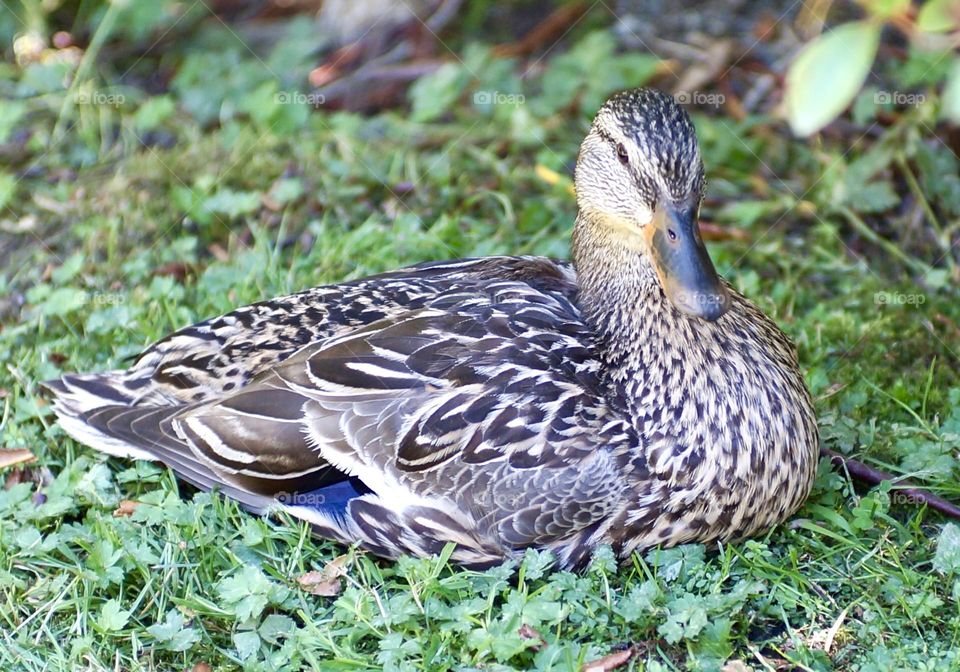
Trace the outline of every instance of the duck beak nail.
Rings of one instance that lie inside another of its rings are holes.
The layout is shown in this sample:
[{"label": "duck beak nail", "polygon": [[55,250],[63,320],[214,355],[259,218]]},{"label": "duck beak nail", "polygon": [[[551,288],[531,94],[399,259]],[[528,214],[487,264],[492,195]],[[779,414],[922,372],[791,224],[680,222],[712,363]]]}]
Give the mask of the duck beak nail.
[{"label": "duck beak nail", "polygon": [[649,231],[648,238],[654,265],[667,298],[683,313],[710,321],[718,320],[729,309],[731,301],[730,293],[717,274],[699,232],[695,204],[661,204],[657,206]]}]

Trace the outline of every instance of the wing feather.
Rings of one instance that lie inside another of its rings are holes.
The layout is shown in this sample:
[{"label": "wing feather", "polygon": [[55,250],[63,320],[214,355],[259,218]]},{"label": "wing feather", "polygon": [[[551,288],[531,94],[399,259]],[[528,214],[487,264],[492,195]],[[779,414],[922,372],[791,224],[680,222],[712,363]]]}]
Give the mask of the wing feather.
[{"label": "wing feather", "polygon": [[[363,308],[364,320],[346,319],[326,336],[272,360],[235,389],[226,386],[194,403],[161,408],[162,418],[147,406],[118,411],[106,423],[110,432],[136,446],[159,442],[162,449],[153,453],[197,483],[237,491],[262,510],[265,496],[300,502],[310,498],[287,498],[291,492],[313,493],[354,478],[365,490],[350,489],[337,515],[297,503],[290,510],[314,523],[325,534],[341,540],[356,540],[384,555],[438,551],[447,540],[461,543],[461,559],[482,564],[501,553],[535,544],[549,546],[579,535],[585,540],[614,519],[626,488],[625,449],[629,431],[608,408],[598,362],[590,345],[591,336],[568,292],[570,281],[558,270],[558,278],[540,283],[511,279],[464,283],[400,309]],[[256,308],[189,329],[154,348],[141,362],[161,361],[167,374],[193,369],[210,374],[216,370],[208,361],[163,355],[162,350],[199,339],[213,347],[248,322],[261,325],[263,310]],[[552,281],[564,291],[549,290]]]}]

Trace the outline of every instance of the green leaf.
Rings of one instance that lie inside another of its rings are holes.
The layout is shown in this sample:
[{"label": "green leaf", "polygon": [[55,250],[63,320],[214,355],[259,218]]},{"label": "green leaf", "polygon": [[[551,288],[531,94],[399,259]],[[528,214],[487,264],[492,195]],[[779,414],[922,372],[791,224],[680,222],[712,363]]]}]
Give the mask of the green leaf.
[{"label": "green leaf", "polygon": [[259,635],[266,641],[270,643],[275,643],[282,637],[290,636],[296,629],[296,622],[290,617],[278,614],[271,614],[266,616],[258,629]]},{"label": "green leaf", "polygon": [[287,591],[284,587],[275,584],[266,577],[261,570],[253,566],[245,565],[239,572],[220,581],[217,586],[218,593],[240,622],[258,617],[269,603],[282,600]]},{"label": "green leaf", "polygon": [[260,206],[260,197],[258,193],[247,191],[236,191],[229,188],[222,188],[204,201],[204,208],[209,212],[221,214],[233,219],[255,212]]},{"label": "green leaf", "polygon": [[63,263],[52,271],[51,278],[56,285],[64,285],[68,283],[76,277],[82,269],[85,261],[82,253],[74,253],[67,258]]},{"label": "green leaf", "polygon": [[157,96],[149,99],[141,105],[134,115],[133,119],[135,128],[140,133],[154,129],[162,123],[174,113],[175,109],[175,104],[173,99],[169,96]]},{"label": "green leaf", "polygon": [[867,21],[844,24],[817,38],[806,46],[791,65],[787,74],[785,103],[790,126],[797,135],[806,136],[818,131],[832,121],[852,102],[867,76],[877,51],[881,26]]},{"label": "green leaf", "polygon": [[619,601],[615,609],[628,623],[640,622],[645,616],[650,617],[654,612],[656,603],[662,596],[662,592],[656,582],[648,580],[641,584],[633,586],[628,595]]},{"label": "green leaf", "polygon": [[952,523],[948,523],[943,529],[937,543],[933,564],[934,569],[947,575],[960,572],[960,527]]},{"label": "green leaf", "polygon": [[866,4],[866,8],[874,16],[882,19],[886,19],[903,14],[909,9],[912,0],[872,0]]},{"label": "green leaf", "polygon": [[675,644],[683,639],[696,638],[709,621],[704,604],[704,597],[687,594],[674,600],[668,605],[669,615],[666,622],[659,627],[658,631],[668,643]]},{"label": "green leaf", "polygon": [[952,64],[951,51],[942,49],[922,49],[915,45],[911,45],[908,51],[906,60],[898,63],[896,67],[896,78],[904,88],[913,89],[920,87],[932,87],[939,88],[948,75]]},{"label": "green leaf", "polygon": [[74,492],[81,499],[89,503],[106,507],[115,507],[119,499],[119,494],[113,481],[112,472],[105,463],[98,463],[88,470],[75,485]]},{"label": "green leaf", "polygon": [[244,661],[258,651],[260,647],[260,636],[255,632],[246,631],[244,632],[239,632],[234,635],[234,643],[237,650],[238,658]]},{"label": "green leaf", "polygon": [[858,190],[849,194],[847,201],[852,209],[861,213],[868,213],[883,212],[900,203],[900,199],[889,181],[884,180],[864,185]]},{"label": "green leaf", "polygon": [[10,202],[12,201],[16,191],[16,187],[19,181],[14,175],[7,173],[0,173],[0,210],[5,209]]},{"label": "green leaf", "polygon": [[164,622],[149,626],[146,631],[156,638],[158,642],[163,643],[167,649],[176,652],[188,651],[201,637],[195,629],[184,627],[185,622],[182,614],[175,609],[171,609],[166,615]]},{"label": "green leaf", "polygon": [[524,558],[521,565],[521,569],[524,579],[530,581],[540,579],[557,560],[551,551],[538,551],[531,548],[526,550]]},{"label": "green leaf", "polygon": [[749,227],[763,218],[772,216],[779,210],[783,210],[783,204],[774,200],[735,200],[726,203],[722,206],[717,216],[720,220],[732,222],[738,226]]},{"label": "green leaf", "polygon": [[11,133],[22,118],[26,115],[28,108],[26,104],[20,101],[7,99],[0,108],[0,143],[6,143]]},{"label": "green leaf", "polygon": [[263,532],[260,521],[251,518],[245,520],[240,529],[241,535],[244,545],[251,547],[259,545],[264,540]]},{"label": "green leaf", "polygon": [[84,306],[88,301],[89,295],[86,291],[73,287],[59,287],[52,291],[39,307],[41,314],[48,316],[61,316],[66,315]]},{"label": "green leaf", "polygon": [[698,655],[721,662],[727,660],[733,652],[733,647],[731,643],[731,637],[732,621],[727,618],[720,618],[706,625],[698,638],[694,648]]},{"label": "green leaf", "polygon": [[453,63],[447,63],[429,75],[420,78],[410,89],[410,96],[412,104],[412,117],[414,121],[422,122],[434,120],[448,111],[460,96],[467,81],[467,77],[461,65]]},{"label": "green leaf", "polygon": [[[901,464],[901,468],[913,474],[928,478],[940,475],[948,475],[952,472],[955,462],[950,445],[940,441],[930,441],[912,437],[899,439],[896,444],[897,451],[904,456]],[[933,274],[936,283],[938,274]]]},{"label": "green leaf", "polygon": [[699,544],[688,544],[667,549],[655,548],[647,553],[646,560],[651,566],[658,569],[657,575],[666,582],[673,581],[680,577],[682,572],[688,572],[703,564],[705,553],[704,547]]},{"label": "green leaf", "polygon": [[942,98],[941,116],[955,123],[960,124],[960,57],[954,59],[943,91]]},{"label": "green leaf", "polygon": [[99,626],[103,631],[110,632],[115,632],[120,630],[125,626],[129,619],[131,612],[121,608],[120,603],[117,599],[110,599],[102,606],[97,622]]},{"label": "green leaf", "polygon": [[951,30],[960,25],[960,14],[957,7],[956,0],[927,0],[920,9],[916,23],[916,28],[923,32],[945,32]]},{"label": "green leaf", "polygon": [[25,527],[16,534],[14,538],[15,545],[24,550],[29,550],[35,546],[39,546],[42,541],[42,535],[35,527]]},{"label": "green leaf", "polygon": [[304,188],[302,182],[296,178],[286,178],[276,181],[271,187],[269,193],[270,197],[278,204],[282,206],[292,203],[300,198],[304,193]]}]

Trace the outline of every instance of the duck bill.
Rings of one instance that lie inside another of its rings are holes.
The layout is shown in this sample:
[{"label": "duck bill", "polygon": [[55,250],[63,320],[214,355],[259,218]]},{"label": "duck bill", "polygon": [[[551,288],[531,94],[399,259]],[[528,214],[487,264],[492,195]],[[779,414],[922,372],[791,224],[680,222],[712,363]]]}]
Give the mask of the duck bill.
[{"label": "duck bill", "polygon": [[731,301],[730,293],[717,274],[699,232],[695,205],[658,204],[653,221],[648,227],[648,243],[654,266],[666,295],[673,305],[685,314],[711,321],[717,320],[729,309]]}]

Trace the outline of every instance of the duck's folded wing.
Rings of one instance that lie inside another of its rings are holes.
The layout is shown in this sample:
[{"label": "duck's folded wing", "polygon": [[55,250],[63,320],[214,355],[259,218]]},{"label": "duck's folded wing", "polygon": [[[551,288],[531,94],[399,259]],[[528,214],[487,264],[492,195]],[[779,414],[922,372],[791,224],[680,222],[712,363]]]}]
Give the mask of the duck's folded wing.
[{"label": "duck's folded wing", "polygon": [[249,384],[260,373],[312,343],[339,336],[379,320],[417,310],[438,297],[454,295],[493,281],[518,281],[533,290],[572,299],[577,291],[575,273],[569,263],[534,257],[491,257],[440,262],[430,262],[341,284],[323,286],[253,304],[178,330],[147,348],[128,371],[114,373],[108,380],[96,377],[77,383],[88,386],[94,403],[105,395],[119,403],[166,405],[209,400]]},{"label": "duck's folded wing", "polygon": [[620,505],[625,478],[616,456],[598,445],[624,443],[623,425],[610,415],[602,396],[588,334],[573,307],[529,291],[514,304],[502,294],[495,300],[446,297],[447,305],[424,308],[373,323],[341,337],[308,346],[232,394],[153,418],[151,408],[101,409],[86,419],[152,454],[196,482],[199,472],[251,497],[281,497],[312,491],[354,477],[371,491],[344,506],[345,525],[368,525],[368,529],[337,532],[338,537],[391,538],[392,548],[417,552],[429,534],[422,530],[418,541],[398,541],[413,525],[444,527],[437,539],[458,539],[482,529],[512,548],[551,542],[582,530],[587,535]]},{"label": "duck's folded wing", "polygon": [[[286,478],[301,477],[323,464],[342,477],[356,477],[373,492],[362,500],[370,521],[404,515],[403,510],[418,511],[419,520],[458,515],[475,528],[486,526],[511,547],[545,544],[581,530],[589,532],[621,505],[626,476],[617,456],[602,447],[627,443],[623,423],[611,418],[598,388],[597,366],[574,315],[570,324],[558,324],[556,310],[533,304],[521,310],[448,311],[429,308],[375,323],[348,335],[306,348],[229,398],[189,409],[174,420],[179,435],[232,481],[243,478],[248,487],[290,492]],[[269,442],[269,437],[288,421],[297,425],[301,441]]]}]

